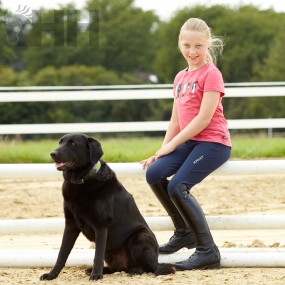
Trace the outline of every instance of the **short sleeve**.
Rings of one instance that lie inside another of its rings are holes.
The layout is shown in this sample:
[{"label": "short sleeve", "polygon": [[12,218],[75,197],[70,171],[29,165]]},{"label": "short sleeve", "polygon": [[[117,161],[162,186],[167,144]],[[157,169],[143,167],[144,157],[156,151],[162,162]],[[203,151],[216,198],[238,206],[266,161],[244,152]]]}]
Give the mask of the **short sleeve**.
[{"label": "short sleeve", "polygon": [[216,68],[211,70],[207,73],[207,74],[204,85],[204,92],[214,91],[216,92],[220,92],[222,98],[225,94],[224,91],[224,81],[221,72]]}]

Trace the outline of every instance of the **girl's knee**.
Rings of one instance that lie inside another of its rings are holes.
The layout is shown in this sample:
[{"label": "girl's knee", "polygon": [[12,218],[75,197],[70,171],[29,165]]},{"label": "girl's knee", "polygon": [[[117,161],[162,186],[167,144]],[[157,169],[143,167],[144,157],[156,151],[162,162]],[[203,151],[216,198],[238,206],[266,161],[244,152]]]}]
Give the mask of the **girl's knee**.
[{"label": "girl's knee", "polygon": [[170,182],[168,184],[167,190],[169,197],[172,197],[173,195],[173,191],[174,193],[175,188],[177,185],[177,183],[173,183],[170,179]]},{"label": "girl's knee", "polygon": [[172,197],[175,190],[178,185],[183,184],[187,187],[189,191],[190,191],[190,190],[194,185],[188,183],[184,181],[185,182],[178,182],[177,184],[177,181],[171,181],[170,179],[170,182],[168,184],[167,190],[169,197]]},{"label": "girl's knee", "polygon": [[146,180],[148,184],[152,184],[160,180],[157,176],[155,169],[156,168],[154,168],[150,166],[146,171]]}]

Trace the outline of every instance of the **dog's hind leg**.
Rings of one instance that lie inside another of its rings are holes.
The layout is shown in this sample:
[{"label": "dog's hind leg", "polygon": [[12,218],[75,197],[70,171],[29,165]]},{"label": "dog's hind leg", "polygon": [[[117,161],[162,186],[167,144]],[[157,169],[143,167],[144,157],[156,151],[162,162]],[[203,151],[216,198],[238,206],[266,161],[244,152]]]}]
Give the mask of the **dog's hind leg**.
[{"label": "dog's hind leg", "polygon": [[157,275],[162,275],[171,274],[175,272],[173,265],[169,264],[158,264],[158,245],[156,240],[154,236],[152,236],[149,232],[145,232],[139,234],[132,237],[128,244],[129,246],[131,259],[132,259],[131,265],[128,271],[129,274],[141,274],[145,272],[151,272]]},{"label": "dog's hind leg", "polygon": [[131,260],[130,259],[128,271],[131,274],[141,274],[145,272],[154,272],[158,265],[158,245],[155,238],[147,232],[139,232],[131,237],[128,242],[128,246]]},{"label": "dog's hind leg", "polygon": [[146,250],[144,250],[143,255],[142,266],[145,270],[145,272],[153,272],[156,276],[161,275],[163,275],[174,274],[175,272],[174,266],[171,264],[159,264],[158,261],[158,254],[155,248],[151,247]]},{"label": "dog's hind leg", "polygon": [[136,274],[137,275],[141,274],[145,272],[150,272],[154,273],[159,264],[158,263],[158,256],[156,252],[153,248],[149,247],[148,248],[146,244],[136,244],[138,245],[132,247],[131,253],[132,259],[132,265],[130,269],[129,267],[128,273],[132,275]]},{"label": "dog's hind leg", "polygon": [[105,252],[105,261],[107,265],[107,267],[104,267],[103,272],[105,274],[111,274],[117,272],[127,272],[129,261],[129,256],[125,248],[121,248],[121,249],[112,250],[108,251]]}]

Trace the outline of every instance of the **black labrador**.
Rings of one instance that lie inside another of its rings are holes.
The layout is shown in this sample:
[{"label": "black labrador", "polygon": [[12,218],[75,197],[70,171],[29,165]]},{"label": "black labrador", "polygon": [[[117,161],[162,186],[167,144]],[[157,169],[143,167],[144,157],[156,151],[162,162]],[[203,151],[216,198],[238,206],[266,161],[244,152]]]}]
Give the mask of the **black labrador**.
[{"label": "black labrador", "polygon": [[[77,238],[81,232],[91,241],[95,242],[96,248],[93,267],[86,270],[91,280],[98,280],[103,278],[103,274],[109,274],[122,271],[132,274],[141,274],[145,272],[151,272],[157,275],[171,274],[175,271],[172,264],[158,264],[158,244],[156,239],[139,210],[132,196],[118,180],[114,172],[101,158],[103,151],[98,140],[83,134],[66,134],[60,139],[59,147],[50,154],[56,164],[57,170],[63,171],[64,180],[62,190],[64,201],[65,226],[61,245],[57,260],[51,271],[41,276],[40,280],[51,280],[56,278],[64,266]],[[104,268],[104,260],[107,266]]]}]

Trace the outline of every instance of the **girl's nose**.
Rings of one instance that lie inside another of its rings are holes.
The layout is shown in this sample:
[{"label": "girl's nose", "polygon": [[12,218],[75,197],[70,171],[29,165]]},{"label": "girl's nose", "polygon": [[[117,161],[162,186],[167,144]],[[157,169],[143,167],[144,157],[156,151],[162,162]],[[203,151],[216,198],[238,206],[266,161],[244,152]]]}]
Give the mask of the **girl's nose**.
[{"label": "girl's nose", "polygon": [[195,54],[196,53],[196,49],[194,47],[190,47],[188,51],[189,54]]}]

